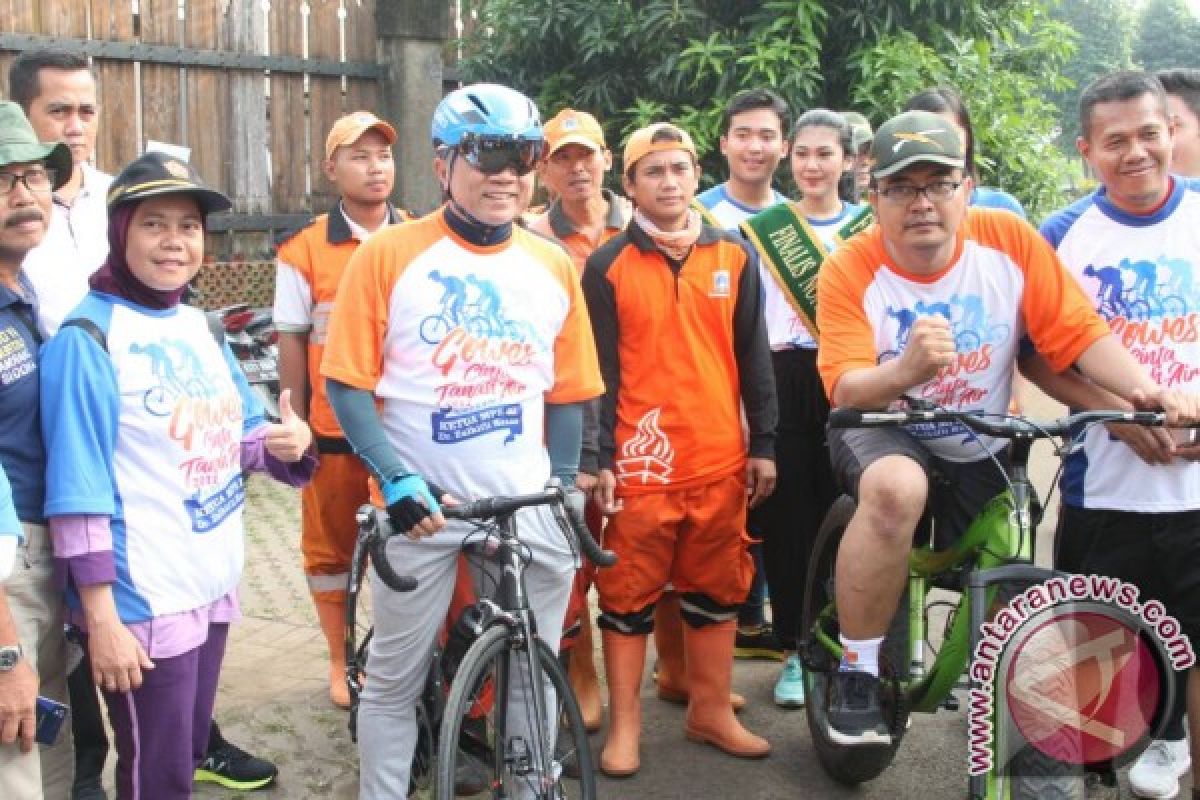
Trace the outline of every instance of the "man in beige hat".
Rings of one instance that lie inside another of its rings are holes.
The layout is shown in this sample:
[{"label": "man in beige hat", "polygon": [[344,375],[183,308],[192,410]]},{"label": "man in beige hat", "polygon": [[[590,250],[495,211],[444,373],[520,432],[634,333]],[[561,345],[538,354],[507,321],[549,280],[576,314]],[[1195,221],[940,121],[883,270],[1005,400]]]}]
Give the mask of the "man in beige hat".
[{"label": "man in beige hat", "polygon": [[[545,155],[539,166],[539,178],[557,195],[548,210],[531,221],[530,229],[560,243],[568,252],[580,273],[591,253],[621,231],[626,225],[631,209],[628,202],[603,187],[604,175],[611,169],[613,160],[601,125],[590,113],[566,108],[544,125]],[[601,723],[602,699],[594,658],[593,631],[587,608],[587,595],[595,573],[590,567],[578,572],[564,626],[563,651],[569,653],[568,672],[589,732],[598,729]],[[597,468],[594,444],[595,417],[590,409],[585,414],[584,452],[581,457],[577,486],[588,492],[594,485]],[[593,513],[588,517],[595,535],[600,533],[600,516]]]},{"label": "man in beige hat", "polygon": [[589,257],[582,279],[604,381],[598,428],[599,472],[594,497],[609,518],[604,544],[618,555],[618,563],[596,575],[612,719],[599,766],[609,776],[631,776],[640,768],[640,685],[648,636],[655,628],[655,609],[669,584],[679,596],[684,625],[683,644],[689,674],[686,736],[738,757],[760,758],[770,754],[770,744],[738,724],[729,699],[738,609],[750,588],[753,565],[747,550],[746,512],[772,492],[775,480],[773,447],[777,413],[757,255],[738,235],[705,224],[693,204],[700,174],[695,147],[688,133],[666,122],[634,131],[625,148],[623,183],[636,208],[628,228]]},{"label": "man in beige hat", "polygon": [[328,679],[331,703],[346,709],[351,701],[345,679],[344,632],[347,579],[356,536],[355,510],[368,501],[368,471],[353,453],[327,401],[319,368],[324,350],[327,324],[340,278],[353,252],[376,231],[409,218],[387,202],[394,186],[395,166],[391,147],[397,139],[393,127],[370,112],[358,111],[343,116],[333,124],[326,141],[324,173],[340,195],[336,206],[284,240],[277,248],[277,271],[274,319],[279,335],[281,389],[291,389],[294,408],[312,425],[322,460],[313,481],[302,491],[302,550],[306,576],[330,654]]}]

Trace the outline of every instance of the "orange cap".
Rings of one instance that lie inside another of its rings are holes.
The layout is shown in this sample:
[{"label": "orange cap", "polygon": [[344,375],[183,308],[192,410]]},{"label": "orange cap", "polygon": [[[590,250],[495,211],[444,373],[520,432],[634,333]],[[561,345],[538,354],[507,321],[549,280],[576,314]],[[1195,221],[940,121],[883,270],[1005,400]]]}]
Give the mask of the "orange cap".
[{"label": "orange cap", "polygon": [[[629,138],[624,148],[623,169],[627,173],[638,160],[651,153],[674,150],[686,150],[694,160],[698,160],[696,148],[692,139],[686,131],[671,123],[659,122],[636,130]],[[655,135],[664,130],[672,131],[678,134],[683,141],[653,141]]]},{"label": "orange cap", "polygon": [[397,137],[395,129],[388,123],[382,120],[372,113],[367,111],[357,111],[344,115],[333,124],[327,137],[325,151],[327,159],[331,159],[334,153],[339,146],[352,144],[360,138],[366,131],[374,129],[382,133],[389,145],[395,144]]},{"label": "orange cap", "polygon": [[595,151],[602,151],[607,148],[603,129],[594,116],[588,113],[567,108],[561,111],[544,125],[543,132],[546,144],[546,157],[568,144],[578,144]]}]

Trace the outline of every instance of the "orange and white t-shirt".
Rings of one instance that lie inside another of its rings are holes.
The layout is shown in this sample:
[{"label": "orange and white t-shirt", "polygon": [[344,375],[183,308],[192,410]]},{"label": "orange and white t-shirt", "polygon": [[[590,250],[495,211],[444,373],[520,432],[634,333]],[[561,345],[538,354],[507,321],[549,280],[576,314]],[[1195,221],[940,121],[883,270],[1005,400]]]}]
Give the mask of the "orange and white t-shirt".
[{"label": "orange and white t-shirt", "polygon": [[[333,307],[337,288],[351,255],[372,234],[347,217],[340,203],[331,212],[318,217],[277,245],[276,288],[273,316],[275,327],[282,333],[307,334],[309,391],[308,422],[317,436],[342,437],[342,432],[325,394],[324,383],[319,371],[326,339],[329,315]],[[406,212],[389,208],[386,225],[397,224],[410,218]]]},{"label": "orange and white t-shirt", "polygon": [[453,232],[439,211],[419,220],[380,231],[359,247],[347,265],[330,321],[321,374],[347,385],[373,392],[381,402],[381,417],[390,441],[407,467],[461,497],[524,493],[540,490],[550,476],[550,463],[544,444],[544,403],[578,403],[598,396],[603,391],[589,319],[574,266],[559,246],[515,226],[510,240],[488,248],[471,245]]},{"label": "orange and white t-shirt", "polygon": [[[955,363],[940,370],[935,377],[906,393],[952,409],[1006,413],[1010,399],[1012,376],[1021,337],[1026,333],[1055,370],[1065,370],[1093,343],[1110,331],[1063,267],[1052,249],[1026,221],[1006,212],[971,208],[957,235],[956,253],[949,267],[934,275],[916,275],[903,270],[886,254],[879,225],[851,239],[827,259],[818,278],[818,326],[823,334],[817,363],[830,398],[841,376],[853,370],[870,368],[901,355],[914,322],[922,316],[941,315],[951,323],[958,353]],[[913,426],[909,429],[938,457],[957,462],[974,461],[1000,449],[1005,443],[971,433],[958,424]]]}]

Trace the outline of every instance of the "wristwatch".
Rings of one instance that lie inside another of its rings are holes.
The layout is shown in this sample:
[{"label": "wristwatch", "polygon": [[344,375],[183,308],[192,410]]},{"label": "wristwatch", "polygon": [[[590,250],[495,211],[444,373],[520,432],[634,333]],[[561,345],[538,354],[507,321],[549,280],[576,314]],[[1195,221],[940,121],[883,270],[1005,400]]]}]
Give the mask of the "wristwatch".
[{"label": "wristwatch", "polygon": [[22,655],[21,645],[10,645],[0,646],[0,673],[5,673],[9,672],[15,668]]}]

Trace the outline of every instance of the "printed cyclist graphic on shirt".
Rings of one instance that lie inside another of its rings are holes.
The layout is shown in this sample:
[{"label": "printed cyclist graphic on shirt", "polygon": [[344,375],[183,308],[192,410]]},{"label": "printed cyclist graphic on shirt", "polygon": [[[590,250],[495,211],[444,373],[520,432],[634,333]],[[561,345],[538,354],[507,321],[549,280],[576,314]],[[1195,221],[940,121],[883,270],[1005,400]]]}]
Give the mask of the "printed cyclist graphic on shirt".
[{"label": "printed cyclist graphic on shirt", "polygon": [[1115,264],[1088,264],[1083,271],[1085,289],[1094,299],[1097,310],[1108,322],[1114,333],[1159,384],[1168,387],[1185,385],[1197,376],[1197,370],[1177,358],[1176,347],[1197,341],[1200,330],[1200,316],[1194,311],[1200,304],[1192,283],[1193,264],[1188,259],[1161,256],[1137,260],[1123,258]]},{"label": "printed cyclist graphic on shirt", "polygon": [[503,313],[499,290],[493,281],[469,273],[464,277],[435,270],[430,270],[429,279],[442,287],[439,313],[425,317],[420,324],[419,333],[424,342],[436,345],[453,329],[461,326],[475,336],[504,337],[520,340],[536,336],[531,327],[524,323],[507,319]]},{"label": "printed cyclist graphic on shirt", "polygon": [[[935,377],[918,389],[921,398],[951,408],[979,407],[989,392],[972,382],[971,375],[991,367],[994,350],[1012,338],[1012,327],[1008,322],[991,321],[981,296],[973,294],[953,294],[946,300],[917,300],[911,306],[891,305],[886,306],[887,322],[884,329],[892,344],[878,358],[879,364],[897,358],[907,345],[913,327],[920,318],[935,316],[945,319],[950,325],[957,353],[954,364],[941,369]],[[973,435],[957,422],[933,426],[911,426],[912,434],[924,439],[964,436],[964,440]]]},{"label": "printed cyclist graphic on shirt", "polygon": [[240,435],[243,416],[242,400],[236,391],[225,391],[204,368],[203,362],[186,341],[161,338],[156,341],[130,344],[129,353],[149,360],[148,371],[156,383],[143,394],[143,406],[151,416],[167,419],[168,433],[184,452],[179,467],[184,483],[191,493],[184,503],[195,533],[206,533],[215,529],[243,504],[244,494],[240,464],[241,448]]},{"label": "printed cyclist graphic on shirt", "polygon": [[186,342],[179,340],[162,340],[155,342],[130,344],[130,354],[137,356],[146,356],[150,361],[150,372],[159,383],[146,391],[143,401],[146,410],[155,416],[168,416],[173,410],[178,399],[187,396],[210,396],[216,392],[211,380],[205,375],[202,364],[196,354]]},{"label": "printed cyclist graphic on shirt", "polygon": [[441,291],[436,303],[438,310],[422,319],[418,329],[421,340],[432,346],[432,361],[447,380],[436,388],[438,410],[432,414],[432,439],[439,444],[454,444],[498,432],[503,433],[506,444],[515,440],[524,430],[520,399],[528,386],[514,375],[513,369],[531,365],[535,355],[550,349],[528,322],[511,316],[505,307],[502,289],[497,282],[474,273],[456,274],[448,270],[432,269],[426,277]]}]

